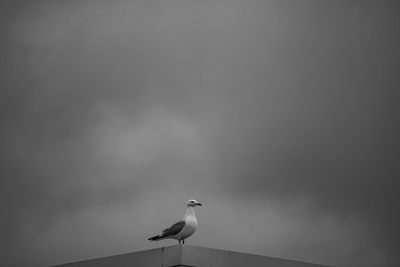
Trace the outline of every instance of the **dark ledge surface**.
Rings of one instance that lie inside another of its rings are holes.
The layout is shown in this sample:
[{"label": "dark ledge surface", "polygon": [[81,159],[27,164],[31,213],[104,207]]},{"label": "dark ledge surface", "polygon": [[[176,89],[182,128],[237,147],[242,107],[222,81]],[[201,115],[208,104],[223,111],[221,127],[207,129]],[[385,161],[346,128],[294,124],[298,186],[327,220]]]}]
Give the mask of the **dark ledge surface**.
[{"label": "dark ledge surface", "polygon": [[118,255],[69,263],[55,266],[64,267],[131,267],[135,266],[146,267],[177,267],[181,266],[198,267],[236,267],[251,266],[255,267],[259,266],[266,267],[329,267],[325,265],[297,261],[258,255],[244,253],[203,247],[187,245],[176,245],[172,246],[148,250]]}]

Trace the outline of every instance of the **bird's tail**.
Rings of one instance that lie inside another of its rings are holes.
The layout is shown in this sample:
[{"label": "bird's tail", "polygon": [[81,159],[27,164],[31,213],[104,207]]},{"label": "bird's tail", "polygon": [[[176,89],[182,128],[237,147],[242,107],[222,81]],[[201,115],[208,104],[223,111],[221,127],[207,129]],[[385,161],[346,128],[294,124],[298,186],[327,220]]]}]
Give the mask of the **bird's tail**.
[{"label": "bird's tail", "polygon": [[152,241],[156,241],[160,239],[162,236],[161,235],[157,235],[155,236],[154,236],[148,239],[148,240]]}]

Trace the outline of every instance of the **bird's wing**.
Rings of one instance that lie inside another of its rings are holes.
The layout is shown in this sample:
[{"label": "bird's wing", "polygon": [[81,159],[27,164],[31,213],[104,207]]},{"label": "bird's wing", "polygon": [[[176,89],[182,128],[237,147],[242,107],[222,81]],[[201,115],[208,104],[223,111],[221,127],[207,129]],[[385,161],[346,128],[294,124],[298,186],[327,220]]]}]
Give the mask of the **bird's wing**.
[{"label": "bird's wing", "polygon": [[164,230],[161,235],[164,237],[169,236],[173,236],[179,233],[185,225],[185,221],[183,220],[180,221],[174,224],[170,227]]}]

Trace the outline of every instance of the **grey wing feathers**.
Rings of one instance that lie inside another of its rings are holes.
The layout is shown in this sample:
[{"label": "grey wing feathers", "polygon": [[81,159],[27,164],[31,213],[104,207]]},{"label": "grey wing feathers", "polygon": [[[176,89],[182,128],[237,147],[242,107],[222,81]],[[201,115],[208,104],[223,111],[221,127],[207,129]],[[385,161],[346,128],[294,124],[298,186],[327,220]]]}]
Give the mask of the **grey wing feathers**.
[{"label": "grey wing feathers", "polygon": [[181,231],[185,224],[185,221],[182,220],[174,224],[170,227],[166,229],[160,234],[156,236],[154,236],[148,239],[148,240],[153,241],[159,240],[160,239],[165,238],[169,236],[173,236],[177,234]]},{"label": "grey wing feathers", "polygon": [[162,232],[162,235],[163,237],[168,236],[173,236],[177,234],[181,231],[185,224],[185,221],[182,220],[174,224],[170,227],[166,229]]}]

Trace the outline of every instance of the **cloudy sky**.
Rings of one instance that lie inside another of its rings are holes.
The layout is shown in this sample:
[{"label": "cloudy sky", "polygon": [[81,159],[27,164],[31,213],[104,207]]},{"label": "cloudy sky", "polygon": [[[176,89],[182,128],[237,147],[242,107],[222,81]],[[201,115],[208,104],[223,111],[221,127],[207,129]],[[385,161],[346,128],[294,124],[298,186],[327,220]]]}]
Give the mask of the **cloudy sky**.
[{"label": "cloudy sky", "polygon": [[42,266],[172,245],[177,241],[148,242],[147,239],[182,217],[187,199],[195,198],[204,204],[197,210],[199,229],[189,240],[189,244],[341,266],[398,266],[400,241],[398,205],[400,147],[399,143],[400,31],[399,5],[394,1],[317,1],[181,0],[166,1],[145,0],[133,1],[2,1],[0,5],[0,164],[0,246],[2,266]]}]

